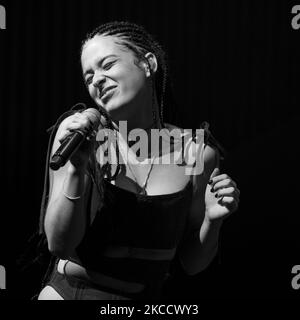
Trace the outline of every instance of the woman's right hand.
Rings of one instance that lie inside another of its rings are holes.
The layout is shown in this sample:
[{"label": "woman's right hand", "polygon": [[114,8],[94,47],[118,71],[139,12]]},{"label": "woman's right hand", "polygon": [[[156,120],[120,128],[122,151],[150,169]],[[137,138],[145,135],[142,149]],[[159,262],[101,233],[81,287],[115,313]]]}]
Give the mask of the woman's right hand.
[{"label": "woman's right hand", "polygon": [[74,130],[80,130],[88,133],[88,137],[85,140],[76,151],[72,155],[69,160],[72,166],[76,169],[83,169],[87,167],[88,161],[93,149],[95,141],[95,132],[93,129],[93,124],[89,117],[88,113],[80,113],[78,112],[68,117],[61,123],[59,133],[58,131],[57,139],[61,144],[67,137],[71,135]]}]

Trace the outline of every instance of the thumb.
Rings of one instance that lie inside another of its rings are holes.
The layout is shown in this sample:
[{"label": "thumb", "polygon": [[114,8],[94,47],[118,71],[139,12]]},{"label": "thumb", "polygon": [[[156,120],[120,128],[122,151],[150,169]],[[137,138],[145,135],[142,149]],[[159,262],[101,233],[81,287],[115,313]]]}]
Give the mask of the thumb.
[{"label": "thumb", "polygon": [[210,178],[211,179],[216,176],[219,175],[220,171],[219,167],[215,167],[217,168],[214,168],[213,172],[211,173]]}]

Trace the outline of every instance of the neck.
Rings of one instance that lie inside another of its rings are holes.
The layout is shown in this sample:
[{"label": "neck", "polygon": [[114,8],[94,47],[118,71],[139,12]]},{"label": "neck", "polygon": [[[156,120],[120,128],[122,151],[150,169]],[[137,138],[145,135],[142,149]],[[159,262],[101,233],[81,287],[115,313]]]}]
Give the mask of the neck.
[{"label": "neck", "polygon": [[[149,137],[152,129],[160,129],[164,126],[160,121],[159,113],[159,109],[157,99],[155,98],[152,106],[152,99],[144,99],[148,102],[139,105],[134,108],[130,108],[133,112],[128,113],[123,117],[124,119],[122,123],[122,127],[124,128],[124,121],[126,121],[126,126],[127,130],[119,130],[123,138],[127,140],[128,136],[132,130],[137,129],[141,129],[146,131]],[[120,128],[120,122],[116,120],[115,124],[116,128]],[[155,110],[156,117],[154,119],[153,110]]]},{"label": "neck", "polygon": [[[118,130],[120,137],[129,148],[131,148],[139,141],[140,141],[138,137],[147,139],[147,143],[140,142],[143,147],[148,146],[147,158],[152,158],[151,149],[151,129],[162,129],[162,124],[160,121],[158,104],[156,98],[154,105],[148,105],[147,108],[144,106],[137,110],[142,110],[133,117],[127,116],[125,121],[116,122],[115,124]],[[156,112],[156,116],[154,120],[153,111],[153,106]],[[134,130],[134,135],[132,131],[132,130]],[[139,134],[139,130],[141,131]]]}]

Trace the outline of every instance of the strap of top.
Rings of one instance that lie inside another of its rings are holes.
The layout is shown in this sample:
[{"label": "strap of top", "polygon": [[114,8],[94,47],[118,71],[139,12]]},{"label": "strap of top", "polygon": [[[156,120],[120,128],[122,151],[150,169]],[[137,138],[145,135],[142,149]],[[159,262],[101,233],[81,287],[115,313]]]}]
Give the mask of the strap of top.
[{"label": "strap of top", "polygon": [[[223,160],[226,156],[227,153],[223,146],[219,143],[215,137],[214,137],[209,129],[209,123],[205,121],[200,124],[200,129],[204,129],[204,141],[205,145],[209,145],[216,148],[220,153],[220,159]],[[196,135],[195,130],[193,133],[193,141],[195,141]]]}]

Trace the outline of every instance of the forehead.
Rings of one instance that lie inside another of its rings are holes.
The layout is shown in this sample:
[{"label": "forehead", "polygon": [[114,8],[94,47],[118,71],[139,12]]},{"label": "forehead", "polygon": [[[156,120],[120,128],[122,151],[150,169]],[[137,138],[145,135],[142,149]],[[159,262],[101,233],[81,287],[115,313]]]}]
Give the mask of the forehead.
[{"label": "forehead", "polygon": [[107,36],[97,35],[85,43],[82,51],[81,60],[82,65],[83,69],[90,67],[90,65],[98,59],[104,58],[106,56],[114,54],[120,56],[127,56],[133,54],[127,50],[121,45],[117,43],[121,39],[111,36]]}]

